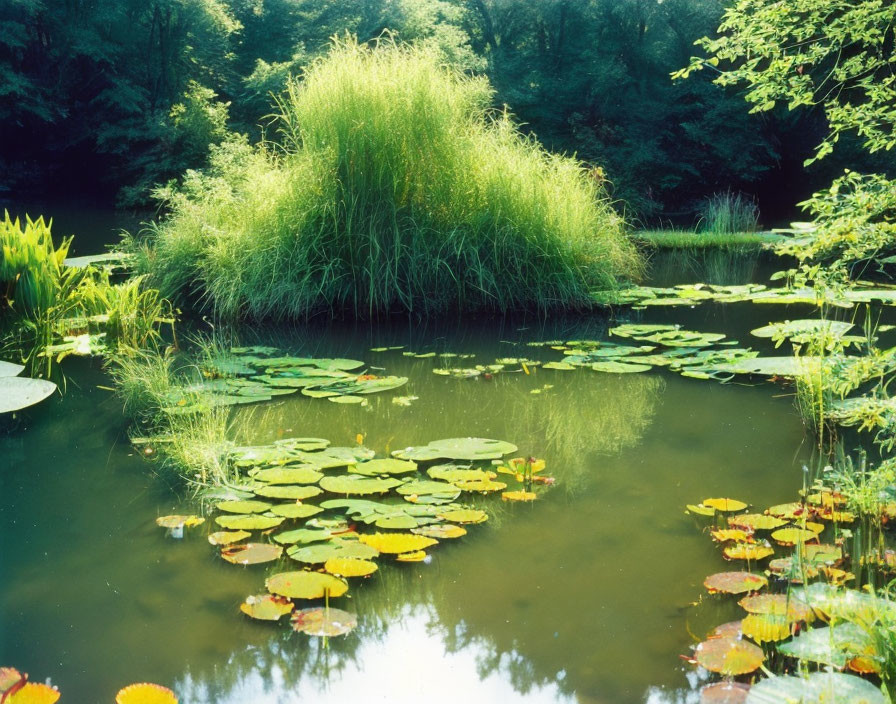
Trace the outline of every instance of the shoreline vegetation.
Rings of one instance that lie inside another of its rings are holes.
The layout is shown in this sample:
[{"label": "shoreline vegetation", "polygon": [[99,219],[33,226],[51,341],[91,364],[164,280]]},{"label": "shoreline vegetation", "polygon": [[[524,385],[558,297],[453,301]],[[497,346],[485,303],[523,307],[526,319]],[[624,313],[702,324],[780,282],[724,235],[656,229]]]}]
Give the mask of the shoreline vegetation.
[{"label": "shoreline vegetation", "polygon": [[517,309],[590,309],[594,290],[612,290],[642,274],[644,265],[606,194],[600,169],[587,170],[574,159],[549,153],[533,139],[522,135],[508,114],[489,110],[492,91],[487,81],[444,67],[433,52],[384,40],[371,49],[349,39],[335,41],[328,55],[314,63],[279,99],[278,114],[269,131],[281,141],[251,147],[241,138],[212,149],[211,169],[188,173],[181,184],[158,191],[172,213],[140,240],[126,239],[126,247],[136,255],[138,267],[165,296],[181,301],[192,298],[201,309],[226,317],[283,319],[349,311],[358,318],[385,312],[506,311]]},{"label": "shoreline vegetation", "polygon": [[686,250],[699,249],[758,250],[786,242],[787,237],[768,231],[755,232],[714,233],[683,229],[647,229],[634,231],[631,236],[633,241],[657,249],[677,249]]}]

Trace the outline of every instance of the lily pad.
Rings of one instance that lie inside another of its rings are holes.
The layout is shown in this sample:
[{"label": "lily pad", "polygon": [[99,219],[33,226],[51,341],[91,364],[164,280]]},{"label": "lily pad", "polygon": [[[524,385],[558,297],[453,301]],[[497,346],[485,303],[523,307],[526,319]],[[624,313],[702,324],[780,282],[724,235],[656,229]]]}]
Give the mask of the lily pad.
[{"label": "lily pad", "polygon": [[699,665],[710,671],[727,676],[736,676],[756,671],[765,658],[762,649],[755,645],[744,640],[721,637],[707,640],[699,644],[695,651],[695,658]]},{"label": "lily pad", "polygon": [[506,501],[519,502],[533,502],[538,496],[533,492],[523,491],[519,491],[510,491],[502,493],[502,499]]},{"label": "lily pad", "polygon": [[741,628],[744,635],[759,643],[782,641],[790,637],[794,629],[794,622],[781,615],[750,613],[741,621]]},{"label": "lily pad", "polygon": [[750,685],[737,682],[726,681],[722,682],[717,682],[703,687],[700,692],[700,704],[744,704],[747,696],[750,690]]},{"label": "lily pad", "polygon": [[817,534],[813,531],[795,527],[787,527],[775,531],[771,533],[771,538],[780,545],[787,546],[793,546],[798,543],[802,543],[816,538]]},{"label": "lily pad", "polygon": [[220,546],[233,544],[251,536],[250,532],[240,530],[242,531],[220,531],[212,533],[208,536],[208,540],[211,544]]},{"label": "lily pad", "polygon": [[279,620],[282,616],[290,613],[295,609],[294,604],[290,599],[283,597],[270,594],[254,595],[248,597],[240,606],[241,611],[252,618],[260,620],[275,621]]},{"label": "lily pad", "polygon": [[728,498],[710,498],[702,501],[702,505],[711,507],[721,512],[735,512],[740,511],[746,508],[747,504],[741,501]]},{"label": "lily pad", "polygon": [[19,375],[26,368],[22,365],[0,360],[0,377],[14,377]]},{"label": "lily pad", "polygon": [[467,534],[467,530],[460,526],[452,524],[438,524],[436,525],[429,525],[411,529],[412,534],[420,535],[439,540],[444,539],[452,539],[461,537]]},{"label": "lily pad", "polygon": [[255,495],[266,498],[302,500],[315,497],[321,494],[322,490],[316,486],[310,485],[294,486],[296,485],[281,485],[275,484],[260,487],[255,490]]},{"label": "lily pad", "polygon": [[350,495],[364,495],[380,493],[384,493],[401,484],[401,480],[390,478],[369,478],[353,475],[346,476],[327,476],[320,481],[320,485],[324,490],[332,493]]},{"label": "lily pad", "polygon": [[723,554],[726,559],[733,560],[735,559],[753,561],[761,560],[774,554],[774,550],[769,546],[762,544],[748,544],[740,543],[724,548]]},{"label": "lily pad", "polygon": [[282,544],[308,544],[325,541],[329,540],[333,535],[332,531],[325,529],[317,529],[302,528],[294,530],[282,532],[273,536],[275,541]]},{"label": "lily pad", "polygon": [[373,534],[363,534],[359,536],[359,542],[374,548],[380,553],[387,554],[398,554],[418,551],[439,543],[436,539],[430,538],[425,536],[405,533],[377,533]]},{"label": "lily pad", "polygon": [[415,462],[389,458],[384,459],[373,459],[366,462],[356,464],[349,469],[350,473],[368,476],[374,476],[403,474],[416,472],[417,466]]},{"label": "lily pad", "polygon": [[50,381],[14,376],[0,376],[0,414],[14,412],[30,407],[44,400],[57,390],[56,384]]},{"label": "lily pad", "polygon": [[250,474],[254,479],[271,484],[316,484],[324,475],[313,466],[305,465],[293,466],[277,467],[258,470]]},{"label": "lily pad", "polygon": [[710,593],[740,594],[759,590],[768,585],[768,581],[764,576],[747,572],[736,572],[722,572],[711,575],[704,580],[704,585]]},{"label": "lily pad", "polygon": [[216,504],[216,508],[222,511],[231,513],[244,514],[262,513],[270,509],[272,505],[267,502],[248,500],[243,501],[224,501]]},{"label": "lily pad", "polygon": [[599,372],[610,373],[638,373],[648,371],[652,369],[652,365],[611,361],[597,362],[590,365],[592,370]]},{"label": "lily pad", "polygon": [[268,590],[274,594],[293,599],[312,599],[321,598],[325,596],[336,597],[343,595],[348,589],[348,585],[345,581],[325,573],[305,571],[295,571],[276,574],[268,578],[265,583]]},{"label": "lily pad", "polygon": [[331,607],[316,607],[300,610],[293,614],[291,620],[294,630],[316,637],[331,637],[345,635],[355,629],[357,625],[357,615]]},{"label": "lily pad", "polygon": [[192,527],[200,525],[206,520],[201,517],[193,515],[169,515],[156,518],[156,524],[161,527],[168,529],[175,529],[183,527]]},{"label": "lily pad", "polygon": [[283,552],[283,548],[278,546],[267,543],[247,543],[245,544],[231,545],[223,548],[220,554],[223,559],[233,564],[249,565],[252,564],[259,564],[276,560],[280,558]]},{"label": "lily pad", "polygon": [[777,646],[780,653],[803,660],[843,669],[852,658],[873,656],[877,654],[872,636],[860,627],[851,623],[842,623],[834,626],[825,626],[804,631],[789,642]]},{"label": "lily pad", "polygon": [[325,571],[336,576],[344,578],[355,577],[365,577],[370,575],[377,571],[378,567],[376,563],[368,560],[353,558],[331,558],[325,562],[324,567]]},{"label": "lily pad", "polygon": [[489,518],[484,511],[477,509],[452,509],[438,514],[438,517],[450,522],[461,524],[476,524],[484,522]]},{"label": "lily pad", "polygon": [[427,474],[434,480],[440,480],[448,482],[486,480],[494,478],[495,474],[482,469],[475,469],[468,466],[462,467],[452,464],[445,464],[431,467],[427,470]]},{"label": "lily pad", "polygon": [[790,321],[774,323],[752,330],[751,334],[757,337],[777,339],[792,338],[799,338],[804,339],[809,336],[822,334],[833,337],[840,337],[855,326],[851,323],[819,319],[802,319]]},{"label": "lily pad", "polygon": [[150,683],[139,683],[130,685],[120,690],[116,696],[115,704],[178,704],[178,701],[172,690],[165,687]]},{"label": "lily pad", "polygon": [[739,605],[749,613],[770,615],[786,617],[789,621],[814,621],[814,613],[810,606],[793,595],[779,594],[759,594],[745,597],[739,601]]},{"label": "lily pad", "polygon": [[279,504],[274,506],[270,511],[276,515],[291,519],[306,518],[317,514],[323,511],[320,507],[308,504],[295,503],[289,504]]},{"label": "lily pad", "polygon": [[787,522],[774,516],[759,514],[741,514],[736,516],[728,518],[728,525],[751,531],[762,530],[773,530],[782,526],[786,525]]},{"label": "lily pad", "polygon": [[222,527],[227,529],[244,530],[266,530],[280,525],[286,518],[278,516],[274,517],[251,514],[247,515],[226,515],[216,517],[215,522]]},{"label": "lily pad", "polygon": [[355,540],[341,539],[334,539],[326,542],[313,544],[302,547],[295,545],[287,549],[287,555],[294,560],[308,564],[323,564],[332,559],[338,558],[361,559],[369,559],[377,557],[380,553],[375,548]]},{"label": "lily pad", "polygon": [[456,438],[434,441],[425,446],[417,447],[411,447],[393,452],[393,456],[400,459],[420,461],[426,461],[438,459],[461,460],[480,460],[499,459],[506,455],[517,451],[517,446],[504,441],[472,437],[470,438]]},{"label": "lily pad", "polygon": [[746,704],[767,704],[781,702],[798,702],[802,704],[885,704],[886,700],[880,690],[868,681],[854,675],[832,672],[814,672],[805,677],[787,675],[766,678],[753,685],[746,700]]}]

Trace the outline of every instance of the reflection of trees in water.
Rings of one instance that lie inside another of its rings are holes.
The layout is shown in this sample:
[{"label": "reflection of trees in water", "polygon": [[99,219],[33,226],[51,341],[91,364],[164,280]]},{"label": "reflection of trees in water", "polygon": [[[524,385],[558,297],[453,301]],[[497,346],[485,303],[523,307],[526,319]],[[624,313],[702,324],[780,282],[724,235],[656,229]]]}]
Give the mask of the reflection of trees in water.
[{"label": "reflection of trees in water", "polygon": [[651,285],[662,286],[699,282],[722,285],[735,285],[751,283],[762,280],[761,276],[757,273],[764,261],[775,258],[775,256],[752,248],[743,251],[714,248],[703,249],[661,250],[654,255],[650,261],[649,277]]}]

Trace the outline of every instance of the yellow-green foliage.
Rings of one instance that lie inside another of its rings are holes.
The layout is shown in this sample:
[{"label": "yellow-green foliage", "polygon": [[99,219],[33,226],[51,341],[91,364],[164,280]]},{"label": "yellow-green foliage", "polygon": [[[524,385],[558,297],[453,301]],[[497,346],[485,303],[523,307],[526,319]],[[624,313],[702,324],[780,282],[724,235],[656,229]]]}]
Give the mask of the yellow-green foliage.
[{"label": "yellow-green foliage", "polygon": [[54,247],[51,235],[51,224],[44,221],[43,217],[33,220],[27,217],[23,228],[19,218],[12,220],[6,210],[0,226],[0,300],[5,298],[8,305],[25,314],[33,314],[47,309],[56,304],[63,284],[67,276],[63,261],[66,257],[72,238],[64,239],[58,249]]},{"label": "yellow-green foliage", "polygon": [[396,309],[419,311],[529,308],[558,306],[588,307],[592,290],[614,288],[621,279],[638,277],[642,265],[599,183],[576,160],[550,154],[533,140],[522,136],[507,115],[490,113],[491,90],[484,79],[469,77],[442,66],[428,51],[385,42],[373,49],[339,41],[281,96],[278,128],[281,143],[252,149],[238,140],[213,150],[213,167],[204,174],[189,173],[180,189],[163,191],[173,214],[154,231],[140,259],[164,293],[195,292],[222,314],[264,317],[304,316],[319,310],[353,310],[357,315]]}]

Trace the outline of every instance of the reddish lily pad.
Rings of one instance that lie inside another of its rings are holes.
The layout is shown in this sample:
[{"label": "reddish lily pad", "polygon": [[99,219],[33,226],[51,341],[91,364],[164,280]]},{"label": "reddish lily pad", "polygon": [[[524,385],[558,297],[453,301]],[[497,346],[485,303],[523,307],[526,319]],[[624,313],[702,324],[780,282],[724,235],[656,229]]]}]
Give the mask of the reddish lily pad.
[{"label": "reddish lily pad", "polygon": [[710,593],[740,594],[760,590],[769,583],[764,576],[742,571],[730,571],[713,574],[706,578],[704,585]]},{"label": "reddish lily pad", "polygon": [[225,560],[234,564],[246,565],[255,564],[259,564],[276,560],[280,558],[283,552],[283,548],[279,546],[267,543],[248,543],[228,546],[221,550],[221,557]]},{"label": "reddish lily pad", "polygon": [[743,640],[721,637],[723,638],[712,638],[701,643],[696,647],[695,658],[698,664],[707,670],[727,676],[735,676],[749,673],[754,671],[760,666],[764,659],[763,651],[758,646]]},{"label": "reddish lily pad", "polygon": [[291,620],[294,630],[316,637],[329,637],[346,635],[357,627],[357,615],[342,610],[330,607],[315,607],[301,610],[294,613]]}]

